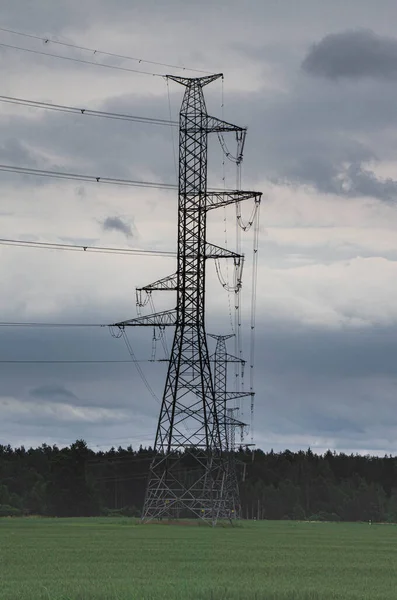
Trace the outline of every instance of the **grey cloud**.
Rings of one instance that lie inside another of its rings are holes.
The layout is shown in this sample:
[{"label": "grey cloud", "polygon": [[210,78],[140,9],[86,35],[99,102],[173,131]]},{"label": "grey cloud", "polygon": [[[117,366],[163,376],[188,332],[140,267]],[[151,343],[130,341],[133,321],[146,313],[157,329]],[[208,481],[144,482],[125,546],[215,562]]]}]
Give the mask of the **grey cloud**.
[{"label": "grey cloud", "polygon": [[62,398],[64,400],[76,400],[77,396],[63,385],[52,384],[42,385],[43,386],[36,387],[30,390],[30,395],[37,398],[46,399]]},{"label": "grey cloud", "polygon": [[98,238],[89,238],[73,237],[63,236],[59,238],[63,243],[76,245],[83,246],[93,246],[98,243]]},{"label": "grey cloud", "polygon": [[[57,2],[49,3],[45,0],[38,0],[33,3],[28,1],[23,3],[23,9],[12,2],[8,4],[7,9],[3,8],[4,23],[4,27],[12,29],[18,29],[30,32],[44,36],[50,32],[58,39],[60,31],[72,26],[76,30],[85,29],[90,22],[90,8],[84,4],[75,2],[72,9],[70,4]],[[96,14],[93,10],[91,14]]]},{"label": "grey cloud", "polygon": [[[324,29],[325,16],[334,24],[341,25],[347,21],[362,23],[382,20],[382,15],[387,14],[392,21],[396,14],[396,8],[393,0],[383,0],[381,12],[371,0],[360,0],[359,11],[354,3],[349,4],[342,0],[334,0],[331,6],[336,8],[324,14],[324,7],[316,0],[304,0],[298,5],[291,5],[287,11],[283,2],[259,3],[255,0],[246,0],[243,4],[237,0],[228,0],[227,11],[222,10],[222,5],[215,4],[210,0],[204,0],[198,5],[196,0],[169,0],[164,5],[155,0],[138,1],[134,0],[117,0],[117,11],[112,4],[104,0],[87,0],[83,3],[72,1],[66,3],[58,2],[48,3],[48,0],[37,0],[33,3],[25,0],[21,11],[20,5],[8,3],[4,16],[5,26],[22,27],[29,31],[47,33],[64,34],[65,29],[70,36],[70,30],[84,30],[100,22],[107,25],[116,23],[119,29],[130,27],[130,21],[138,23],[149,18],[152,27],[164,28],[164,22],[170,28],[175,21],[176,27],[180,27],[180,23],[198,21],[200,26],[205,17],[210,25],[217,26],[220,21],[238,29],[254,21],[258,21],[265,33],[272,34],[282,21],[284,31],[295,33],[296,29],[305,33],[320,24]],[[275,33],[280,39],[280,30]]]},{"label": "grey cloud", "polygon": [[[232,122],[249,125],[244,173],[247,185],[254,187],[256,180],[266,178],[312,184],[319,190],[346,196],[364,195],[393,200],[395,185],[393,180],[380,181],[366,166],[370,161],[394,159],[397,149],[393,130],[397,123],[396,84],[391,73],[384,70],[365,78],[354,70],[354,86],[345,78],[337,87],[329,74],[315,79],[291,72],[309,35],[319,39],[328,31],[353,24],[378,26],[380,11],[372,1],[362,0],[359,11],[342,0],[332,2],[329,21],[324,22],[324,9],[317,0],[303,1],[286,16],[282,2],[271,7],[252,2],[252,11],[233,0],[233,10],[238,6],[241,22],[231,10],[226,17],[235,27],[216,38],[221,53],[206,58],[216,65],[234,50],[224,70],[232,69],[238,49],[230,43],[251,19],[264,29],[256,39],[267,39],[266,31],[273,35],[273,46],[261,49],[263,65],[271,63],[286,74],[285,60],[289,62],[285,90],[265,88],[267,92],[226,94],[225,118]],[[266,449],[276,436],[280,448],[294,445],[294,436],[335,434],[335,448],[388,447],[386,429],[394,417],[396,329],[330,332],[286,323],[263,322],[258,317],[256,385],[257,392],[255,430]],[[44,168],[126,178],[156,177],[175,182],[170,129],[68,115],[43,113],[37,119],[25,118],[21,114],[0,118],[1,140],[8,140],[2,160]],[[128,409],[131,420],[122,424],[62,423],[47,413],[45,425],[39,415],[25,424],[2,421],[1,440],[17,443],[31,438],[33,444],[82,437],[93,443],[113,444],[118,439],[152,442],[159,408],[142,384],[132,364],[2,365],[2,395],[29,402],[29,390],[49,392],[46,403]],[[65,41],[100,44],[101,48],[118,51],[117,33],[130,33],[130,15],[138,31],[149,13],[152,25],[149,37],[142,36],[142,52],[159,56],[150,43],[164,27],[163,7],[157,7],[153,22],[153,0],[137,8],[135,1],[121,0],[117,10],[102,1],[62,4],[39,0],[25,10],[11,2],[6,14],[6,25],[40,34],[55,34]],[[3,359],[129,359],[121,340],[114,340],[103,330],[82,331],[1,331],[0,351]],[[136,93],[105,99],[112,82],[105,82],[105,70],[97,69],[103,90],[97,108],[119,112],[168,118],[167,96],[140,95],[138,81]],[[112,322],[134,316],[133,298],[128,297],[93,307],[76,297],[76,313],[59,310],[53,321],[72,322]],[[42,64],[48,67],[48,87],[27,88],[18,95],[62,104],[63,99],[51,85],[51,73],[58,69],[68,76],[87,67],[43,57]],[[188,28],[180,28],[186,12],[173,19],[180,7],[188,11],[189,18],[199,14],[193,3],[172,0],[166,10],[169,34],[187,35]],[[162,395],[166,365],[142,365],[157,395]],[[130,337],[140,359],[150,358],[150,334],[134,330]],[[3,65],[6,71],[22,65],[24,74],[39,57],[9,53]],[[176,49],[174,59],[188,62],[195,53],[195,43],[183,46],[181,57]],[[215,108],[214,115],[219,106],[219,89],[208,87],[205,94]],[[171,96],[174,119],[179,108],[180,95]],[[396,15],[396,3],[385,0],[388,15]],[[11,302],[12,319],[20,320],[20,308]],[[100,215],[114,214],[120,209],[108,208]],[[211,157],[211,168],[221,169],[221,159],[215,164]],[[219,15],[219,8],[212,3],[210,10]],[[105,45],[103,34],[105,24],[108,38]],[[211,27],[218,27],[218,19],[212,19]],[[291,59],[290,48],[294,48],[296,59]],[[41,181],[30,177],[29,185]],[[280,22],[286,27],[280,35]],[[236,180],[233,172],[228,183]],[[60,392],[51,398],[51,390]],[[202,23],[197,19],[199,34]],[[329,263],[335,256],[327,255]]]},{"label": "grey cloud", "polygon": [[1,162],[12,165],[33,167],[37,166],[37,161],[34,152],[32,152],[28,146],[14,137],[7,137],[0,147],[0,158]]},{"label": "grey cloud", "polygon": [[[162,127],[121,121],[39,111],[36,119],[26,118],[23,107],[18,115],[0,117],[0,126],[1,138],[6,140],[0,150],[0,155],[3,163],[52,170],[78,173],[106,177],[142,179],[142,171],[147,174],[144,178],[175,183],[175,175],[172,151],[171,133],[167,127]],[[103,104],[105,110],[141,115],[169,118],[163,109],[165,103],[163,98],[153,100],[138,96],[134,100],[128,94],[125,98],[111,99]],[[54,181],[36,177],[29,177],[28,184],[44,185]],[[77,189],[81,196],[81,185]],[[15,180],[17,176],[9,175]],[[55,97],[49,101],[57,101]]]},{"label": "grey cloud", "polygon": [[300,326],[291,321],[273,322],[261,320],[257,324],[264,337],[257,342],[257,374],[262,373],[264,368],[270,373],[281,377],[286,368],[291,373],[298,373],[304,378],[327,378],[332,379],[365,377],[368,373],[375,377],[394,377],[395,373],[394,354],[397,350],[397,327],[388,328],[376,327],[365,329],[352,329],[330,331],[319,327]]},{"label": "grey cloud", "polygon": [[[148,393],[122,340],[113,338],[106,329],[99,328],[54,330],[50,329],[29,329],[19,328],[14,331],[6,329],[1,332],[0,341],[0,366],[2,381],[1,396],[15,397],[27,401],[33,398],[49,403],[62,403],[75,406],[88,407],[99,407],[111,409],[127,409],[148,417],[157,414],[157,405]],[[128,336],[138,360],[143,361],[140,366],[150,380],[152,387],[157,395],[161,394],[167,364],[146,362],[151,356],[151,334],[138,328]],[[43,364],[16,363],[4,364],[3,360],[22,361],[44,361]],[[83,312],[74,318],[75,322],[88,321],[87,315]],[[63,363],[45,364],[47,360],[64,361],[78,361],[72,364]],[[64,314],[58,317],[59,322],[64,321],[70,322],[68,315]],[[78,362],[83,360],[105,362],[91,363]],[[146,402],[141,402],[141,398],[147,398]]]},{"label": "grey cloud", "polygon": [[[292,441],[298,436],[334,439],[336,447],[348,449],[385,447],[386,429],[394,425],[395,357],[397,350],[397,328],[328,331],[318,328],[299,326],[291,322],[265,321],[259,318],[257,327],[255,430],[262,436],[261,446],[268,449],[276,444],[268,441],[279,435],[279,447],[300,447]],[[110,423],[110,429],[99,423],[76,423],[72,426],[58,421],[57,413],[47,414],[44,420],[34,419],[22,429],[10,421],[5,431],[0,431],[0,440],[14,442],[32,437],[35,444],[52,439],[70,441],[79,436],[92,444],[113,444],[117,438],[123,438],[122,444],[152,443],[159,408],[142,384],[133,365],[51,365],[51,370],[45,367],[12,365],[2,377],[2,395],[24,399],[24,389],[28,388],[33,396],[55,404],[127,410],[131,418],[124,423]],[[24,357],[29,357],[39,350],[39,358],[49,357],[57,349],[56,357],[90,357],[128,358],[120,340],[115,340],[99,331],[90,335],[77,331],[48,332],[21,330],[16,337],[7,331],[1,339],[0,349],[16,356],[24,348]],[[165,365],[148,365],[142,366],[157,394],[161,395],[165,374]],[[130,337],[140,359],[150,352],[150,334],[138,331]]]},{"label": "grey cloud", "polygon": [[[349,196],[358,194],[392,200],[394,181],[382,182],[364,168],[367,161],[392,158],[397,150],[393,137],[384,135],[397,121],[397,107],[391,93],[380,93],[376,86],[361,82],[354,89],[311,82],[307,77],[294,81],[288,94],[276,92],[265,97],[262,92],[248,95],[241,93],[227,99],[227,119],[237,123],[248,124],[249,130],[245,148],[246,162],[245,171],[255,186],[255,179],[266,177],[273,181],[288,181],[313,184],[321,191]],[[11,162],[22,165],[36,164],[40,168],[79,172],[103,176],[139,179],[149,167],[153,175],[148,177],[174,183],[176,178],[173,160],[171,132],[168,128],[109,122],[105,119],[39,112],[37,120],[27,119],[20,115],[0,120],[0,132],[4,139],[20,140],[19,144],[32,153],[26,157],[20,152]],[[112,111],[168,118],[166,102],[160,97],[126,95],[104,99],[101,108]],[[24,184],[43,185],[54,180],[10,175],[16,183],[22,179]],[[211,160],[210,175],[213,182],[220,177],[219,161]],[[180,98],[176,95],[172,99],[175,118]],[[351,180],[349,185],[340,185],[344,176]],[[112,152],[105,152],[103,145],[104,138]],[[345,164],[357,165],[346,173]],[[51,163],[47,162],[50,156],[58,157]],[[211,152],[217,141],[211,140]],[[208,96],[216,92],[208,88]],[[229,179],[234,182],[234,172]]]},{"label": "grey cloud", "polygon": [[351,433],[356,434],[365,434],[365,429],[354,422],[354,421],[337,416],[327,416],[318,412],[317,413],[313,412],[307,422],[308,425],[324,433],[336,433],[340,434],[342,433],[347,434]]},{"label": "grey cloud", "polygon": [[310,445],[313,441],[335,449],[376,451],[388,447],[393,452],[392,444],[385,443],[385,439],[394,439],[397,420],[394,415],[394,402],[396,383],[393,355],[397,346],[397,328],[374,328],[366,330],[352,330],[326,331],[319,328],[297,326],[291,322],[274,322],[261,320],[258,324],[257,354],[255,376],[255,429],[261,437],[260,447],[297,448]]},{"label": "grey cloud", "polygon": [[131,225],[128,224],[119,217],[107,217],[102,225],[105,231],[117,231],[123,233],[127,237],[133,237]]},{"label": "grey cloud", "polygon": [[341,192],[351,196],[366,196],[378,198],[387,201],[397,201],[397,181],[390,178],[382,180],[376,176],[373,172],[364,168],[359,164],[350,164],[346,171],[345,188],[342,188]]},{"label": "grey cloud", "polygon": [[[374,256],[374,249],[367,245],[365,241],[343,240],[342,244],[339,240],[334,243],[324,234],[324,239],[315,241],[311,244],[305,243],[304,246],[297,246],[292,240],[288,242],[283,242],[276,240],[261,240],[261,253],[266,256],[266,263],[269,268],[282,269],[290,269],[295,267],[299,264],[326,265],[331,265],[336,261],[356,259],[358,255],[362,258],[370,258]],[[392,261],[397,261],[397,249],[391,248],[382,250],[382,257]]]},{"label": "grey cloud", "polygon": [[377,78],[395,78],[397,74],[397,39],[381,36],[370,30],[361,30],[359,31],[349,31],[327,35],[318,43],[313,45],[302,64],[302,68],[309,74],[333,79],[344,78],[350,78],[354,79],[366,77]]},{"label": "grey cloud", "polygon": [[356,160],[348,165],[343,161],[333,164],[320,157],[313,157],[299,161],[290,167],[287,178],[273,178],[274,183],[293,181],[301,183],[311,182],[320,191],[353,198],[360,197],[370,197],[389,202],[397,201],[397,181],[391,178],[382,179],[376,176],[374,172],[364,167],[365,161]]},{"label": "grey cloud", "polygon": [[315,186],[319,191],[348,197],[361,196],[375,197],[384,200],[393,200],[396,183],[391,179],[384,181],[368,169],[368,163],[393,161],[397,151],[395,136],[390,134],[397,125],[397,106],[393,100],[397,84],[387,84],[391,89],[385,90],[371,81],[360,81],[354,86],[334,86],[326,82],[314,82],[306,77],[294,81],[288,93],[276,93],[267,97],[260,93],[247,97],[240,95],[233,99],[228,114],[229,121],[244,122],[244,114],[248,119],[248,133],[245,149],[245,164],[244,171],[254,186],[256,179],[267,178],[273,182],[307,184]]}]

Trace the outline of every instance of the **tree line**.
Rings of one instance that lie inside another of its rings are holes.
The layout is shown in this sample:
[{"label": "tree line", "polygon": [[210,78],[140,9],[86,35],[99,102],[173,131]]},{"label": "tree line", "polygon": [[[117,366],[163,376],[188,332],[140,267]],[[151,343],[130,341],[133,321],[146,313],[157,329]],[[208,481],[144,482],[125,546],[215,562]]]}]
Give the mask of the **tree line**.
[{"label": "tree line", "polygon": [[[353,455],[328,451],[323,455],[314,454],[311,450],[294,452],[288,450],[278,453],[241,447],[235,454],[240,488],[242,517],[249,519],[277,519],[397,522],[397,457],[388,456],[380,457]],[[148,469],[155,452],[149,447],[135,450],[131,447],[95,452],[81,439],[63,448],[46,445],[29,449],[0,445],[0,516],[35,515],[66,517],[71,516],[123,515],[139,516],[143,505]]]}]

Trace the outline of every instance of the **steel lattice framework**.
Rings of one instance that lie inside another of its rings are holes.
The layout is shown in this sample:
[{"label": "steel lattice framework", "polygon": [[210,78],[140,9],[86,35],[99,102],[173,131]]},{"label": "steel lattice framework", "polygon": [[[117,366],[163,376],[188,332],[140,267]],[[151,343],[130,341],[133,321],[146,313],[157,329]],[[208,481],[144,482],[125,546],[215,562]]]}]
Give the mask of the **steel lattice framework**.
[{"label": "steel lattice framework", "polygon": [[213,524],[220,518],[227,518],[230,512],[227,507],[225,482],[227,473],[227,464],[223,454],[222,434],[205,331],[205,291],[206,259],[211,258],[239,258],[237,254],[207,243],[206,235],[208,210],[252,198],[259,203],[261,193],[239,191],[211,192],[207,191],[207,156],[208,134],[215,132],[233,132],[245,134],[245,129],[207,115],[203,87],[220,78],[221,74],[198,78],[168,77],[186,87],[179,118],[179,178],[177,272],[138,291],[150,294],[154,290],[175,290],[177,294],[176,309],[121,322],[116,324],[120,328],[131,326],[175,326],[175,330],[155,441],[156,456],[151,464],[142,518],[146,521],[165,517],[174,518],[193,515]]},{"label": "steel lattice framework", "polygon": [[216,340],[216,346],[215,351],[212,357],[214,364],[214,383],[217,412],[220,425],[221,437],[221,446],[225,460],[225,511],[227,512],[229,519],[237,519],[241,517],[240,496],[236,470],[235,449],[235,432],[236,428],[243,429],[246,425],[235,417],[235,414],[239,409],[235,406],[230,407],[228,403],[234,401],[243,397],[250,396],[251,392],[238,391],[230,392],[227,387],[228,381],[228,363],[245,363],[241,359],[232,355],[227,352],[226,344],[226,340],[234,336],[233,334],[225,335],[216,335],[210,334],[210,336]]}]

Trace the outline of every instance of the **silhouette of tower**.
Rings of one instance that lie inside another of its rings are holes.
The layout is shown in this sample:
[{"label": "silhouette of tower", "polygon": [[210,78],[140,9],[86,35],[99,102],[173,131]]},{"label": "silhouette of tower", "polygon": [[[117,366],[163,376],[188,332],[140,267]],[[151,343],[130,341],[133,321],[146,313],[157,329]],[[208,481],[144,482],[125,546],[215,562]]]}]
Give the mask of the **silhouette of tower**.
[{"label": "silhouette of tower", "polygon": [[138,290],[150,294],[155,290],[175,290],[177,297],[175,309],[116,323],[121,329],[132,326],[175,326],[175,330],[155,440],[156,455],[151,464],[142,518],[148,520],[166,517],[175,518],[192,515],[215,524],[218,518],[230,517],[226,499],[227,462],[222,441],[224,427],[220,422],[205,329],[206,260],[210,258],[232,258],[239,261],[240,255],[207,242],[207,211],[252,198],[259,203],[262,194],[249,191],[208,191],[207,186],[207,153],[208,135],[212,133],[233,132],[242,139],[245,135],[245,129],[208,115],[203,92],[203,87],[223,76],[217,73],[206,77],[190,78],[167,76],[172,80],[186,87],[179,116],[179,180],[178,211],[177,268],[175,273]]}]

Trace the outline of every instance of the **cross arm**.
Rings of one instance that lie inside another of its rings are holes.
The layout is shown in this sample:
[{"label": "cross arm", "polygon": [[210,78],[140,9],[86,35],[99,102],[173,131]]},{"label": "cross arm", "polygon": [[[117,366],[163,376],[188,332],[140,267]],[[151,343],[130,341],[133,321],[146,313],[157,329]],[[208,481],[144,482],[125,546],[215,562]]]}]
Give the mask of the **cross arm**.
[{"label": "cross arm", "polygon": [[254,199],[257,204],[261,201],[262,192],[247,191],[243,191],[235,190],[236,191],[222,192],[211,192],[207,194],[207,204],[206,208],[209,210],[246,200],[250,199]]},{"label": "cross arm", "polygon": [[177,272],[171,275],[158,280],[155,282],[141,288],[137,288],[137,291],[148,291],[146,292],[161,290],[177,290]]},{"label": "cross arm", "polygon": [[234,258],[236,259],[243,258],[243,255],[234,252],[211,243],[206,243],[206,252],[205,257],[206,259],[213,258]]},{"label": "cross arm", "polygon": [[139,317],[132,319],[112,324],[112,326],[122,329],[127,326],[146,326],[157,327],[174,326],[176,322],[177,313],[175,309],[169,310]]},{"label": "cross arm", "polygon": [[227,400],[231,400],[254,395],[253,394],[253,392],[246,392],[242,391],[240,392],[225,392],[223,399]]},{"label": "cross arm", "polygon": [[215,132],[219,133],[226,132],[246,132],[248,128],[235,125],[212,116],[207,116],[207,122],[206,129],[208,133]]}]

